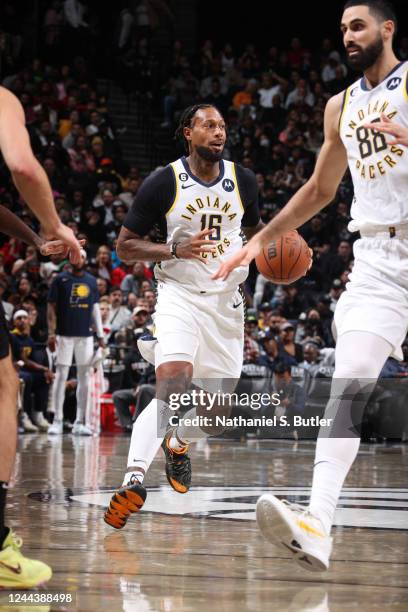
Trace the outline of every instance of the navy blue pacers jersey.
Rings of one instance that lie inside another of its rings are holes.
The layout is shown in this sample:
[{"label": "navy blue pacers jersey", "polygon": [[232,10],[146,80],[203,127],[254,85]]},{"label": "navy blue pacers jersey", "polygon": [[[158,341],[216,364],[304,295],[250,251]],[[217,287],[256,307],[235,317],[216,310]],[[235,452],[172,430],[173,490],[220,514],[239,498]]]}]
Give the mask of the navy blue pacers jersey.
[{"label": "navy blue pacers jersey", "polygon": [[69,272],[64,271],[55,277],[50,287],[48,297],[48,301],[56,304],[56,315],[57,319],[56,334],[64,336],[71,336],[84,337],[92,335],[92,319],[93,305],[99,301],[99,295],[97,289],[96,280],[94,276],[86,272],[81,276],[75,276]]}]

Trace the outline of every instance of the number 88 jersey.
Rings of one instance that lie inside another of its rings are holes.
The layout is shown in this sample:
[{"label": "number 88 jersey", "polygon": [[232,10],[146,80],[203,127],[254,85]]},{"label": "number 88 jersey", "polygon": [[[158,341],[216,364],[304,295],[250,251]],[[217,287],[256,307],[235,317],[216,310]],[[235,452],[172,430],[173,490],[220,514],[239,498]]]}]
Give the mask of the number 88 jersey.
[{"label": "number 88 jersey", "polygon": [[352,221],[352,229],[356,230],[368,225],[396,225],[408,223],[408,169],[407,148],[401,145],[390,145],[386,142],[393,139],[384,134],[365,128],[363,124],[378,121],[383,113],[391,120],[408,127],[407,62],[401,62],[374,88],[368,89],[364,76],[347,88],[344,94],[339,124],[339,133],[347,152],[348,162],[354,185],[354,198],[351,210]]}]

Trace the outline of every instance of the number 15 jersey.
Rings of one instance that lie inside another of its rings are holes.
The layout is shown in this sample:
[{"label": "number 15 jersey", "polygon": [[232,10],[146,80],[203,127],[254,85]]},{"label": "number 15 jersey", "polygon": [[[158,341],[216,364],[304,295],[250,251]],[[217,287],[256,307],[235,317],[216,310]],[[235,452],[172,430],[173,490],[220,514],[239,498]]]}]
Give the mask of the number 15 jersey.
[{"label": "number 15 jersey", "polygon": [[364,77],[347,88],[345,92],[339,126],[340,136],[347,151],[348,162],[354,185],[354,198],[351,210],[352,222],[352,229],[356,230],[368,225],[400,225],[408,222],[408,168],[407,147],[400,145],[389,145],[387,141],[394,140],[391,136],[365,128],[363,124],[379,121],[382,113],[395,122],[408,126],[407,62],[401,62],[374,88],[368,90]]},{"label": "number 15 jersey", "polygon": [[179,285],[194,293],[216,293],[233,290],[247,278],[248,268],[243,266],[234,270],[226,281],[214,281],[210,278],[218,268],[221,262],[242,248],[244,238],[240,227],[255,227],[259,221],[257,181],[253,172],[226,160],[220,160],[220,173],[215,180],[207,184],[202,181],[191,172],[186,158],[182,157],[164,168],[153,173],[142,185],[124,222],[125,227],[140,236],[146,235],[152,227],[157,226],[164,242],[181,242],[203,230],[212,229],[207,245],[214,248],[214,253],[206,253],[202,258],[206,263],[192,259],[174,259],[158,262],[155,268],[155,277],[159,280]]}]

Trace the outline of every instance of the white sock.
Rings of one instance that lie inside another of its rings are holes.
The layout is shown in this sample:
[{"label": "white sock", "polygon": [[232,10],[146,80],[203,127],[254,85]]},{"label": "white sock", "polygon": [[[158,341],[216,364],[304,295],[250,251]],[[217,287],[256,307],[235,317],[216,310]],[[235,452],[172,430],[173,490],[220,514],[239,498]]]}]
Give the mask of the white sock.
[{"label": "white sock", "polygon": [[[336,508],[344,481],[357,455],[361,439],[352,430],[353,426],[360,425],[366,401],[369,396],[369,391],[374,385],[384,364],[392,349],[388,342],[375,334],[355,331],[345,333],[339,337],[336,348],[336,368],[332,384],[331,395],[324,416],[335,420],[330,432],[320,432],[316,447],[312,489],[309,508],[312,514],[320,519],[327,533],[330,533]],[[363,394],[353,394],[353,389],[357,389],[359,385],[368,391]]]},{"label": "white sock", "polygon": [[143,482],[145,474],[136,468],[134,471],[126,472],[125,476],[124,477],[122,485],[125,486],[132,482],[135,477],[139,482],[141,485]]},{"label": "white sock", "polygon": [[144,475],[152,462],[163,440],[168,422],[172,412],[167,403],[157,399],[153,399],[136,420],[133,426],[127,462],[127,472],[125,478],[130,474],[135,473],[139,479],[140,472]]},{"label": "white sock", "polygon": [[313,515],[320,519],[328,536],[330,533],[336,508],[344,481],[356,457],[360,443],[360,438],[319,438],[316,447],[315,464],[313,474],[313,480],[312,491],[310,500],[309,509]]}]

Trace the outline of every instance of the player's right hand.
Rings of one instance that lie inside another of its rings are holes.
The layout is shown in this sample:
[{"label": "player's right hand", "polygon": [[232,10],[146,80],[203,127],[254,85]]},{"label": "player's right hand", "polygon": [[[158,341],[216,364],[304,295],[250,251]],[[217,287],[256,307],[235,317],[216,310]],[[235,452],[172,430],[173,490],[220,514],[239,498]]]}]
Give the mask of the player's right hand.
[{"label": "player's right hand", "polygon": [[206,260],[202,256],[203,253],[213,253],[216,249],[211,244],[207,237],[215,231],[212,229],[208,229],[199,232],[188,239],[179,242],[176,250],[177,258],[182,259],[196,259],[206,264]]},{"label": "player's right hand", "polygon": [[51,230],[47,230],[47,228],[43,226],[44,236],[46,240],[52,240],[59,239],[68,247],[70,260],[72,264],[79,264],[81,260],[81,246],[79,242],[75,236],[71,228],[61,223],[58,227]]},{"label": "player's right hand", "polygon": [[[70,247],[69,247],[61,240],[51,240],[49,241],[44,241],[39,248],[40,253],[44,256],[49,256],[55,254],[59,254],[63,256],[63,257],[67,257],[69,252]],[[87,240],[81,239],[79,243],[81,247],[85,246]]]},{"label": "player's right hand", "polygon": [[255,235],[248,243],[248,244],[220,265],[217,271],[212,277],[213,280],[226,280],[231,272],[236,268],[242,266],[248,266],[254,258],[258,255],[262,248],[262,244],[257,235]]}]

